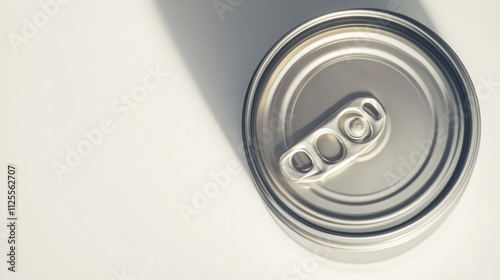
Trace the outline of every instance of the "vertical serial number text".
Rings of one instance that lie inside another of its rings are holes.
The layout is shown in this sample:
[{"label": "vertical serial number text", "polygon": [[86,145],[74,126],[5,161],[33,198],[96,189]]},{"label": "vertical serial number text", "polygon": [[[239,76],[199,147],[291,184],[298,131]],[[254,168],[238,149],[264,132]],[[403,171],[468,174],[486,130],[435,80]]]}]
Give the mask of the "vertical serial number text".
[{"label": "vertical serial number text", "polygon": [[17,260],[16,249],[17,244],[16,239],[17,226],[16,205],[16,175],[17,171],[16,167],[12,165],[8,165],[7,172],[7,185],[8,189],[7,194],[7,219],[8,237],[7,241],[8,245],[7,262],[7,269],[12,272],[16,272],[16,264]]}]

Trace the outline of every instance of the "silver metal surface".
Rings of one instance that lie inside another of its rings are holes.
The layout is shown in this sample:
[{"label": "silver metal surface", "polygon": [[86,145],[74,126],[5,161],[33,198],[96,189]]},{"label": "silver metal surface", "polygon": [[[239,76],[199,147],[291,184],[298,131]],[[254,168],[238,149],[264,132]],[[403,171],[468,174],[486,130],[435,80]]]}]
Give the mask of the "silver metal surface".
[{"label": "silver metal surface", "polygon": [[320,181],[340,170],[361,155],[365,154],[376,142],[379,138],[385,126],[385,112],[382,106],[373,98],[358,98],[347,105],[339,112],[326,121],[307,136],[289,149],[280,156],[279,164],[282,172],[290,181],[302,183]]},{"label": "silver metal surface", "polygon": [[279,41],[264,59],[257,70],[249,87],[243,115],[243,135],[250,168],[258,189],[269,208],[282,224],[295,234],[313,244],[350,252],[379,251],[403,246],[439,222],[457,201],[467,182],[474,164],[479,144],[479,110],[473,86],[465,69],[451,49],[434,33],[415,21],[400,15],[376,10],[347,10],[319,17],[299,26]]}]

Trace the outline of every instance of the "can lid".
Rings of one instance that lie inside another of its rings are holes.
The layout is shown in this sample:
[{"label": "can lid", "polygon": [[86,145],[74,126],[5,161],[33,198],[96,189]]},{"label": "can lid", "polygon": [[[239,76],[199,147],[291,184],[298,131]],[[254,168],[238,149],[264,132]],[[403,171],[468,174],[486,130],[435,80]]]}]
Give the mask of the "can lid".
[{"label": "can lid", "polygon": [[400,232],[418,222],[424,224],[443,207],[448,208],[463,190],[476,157],[479,140],[479,110],[472,84],[464,68],[452,50],[434,33],[417,22],[397,14],[376,10],[347,10],[322,16],[301,25],[282,38],[266,56],[257,70],[249,87],[244,110],[243,131],[248,161],[258,189],[269,207],[278,218],[291,228],[310,239],[328,239],[331,246],[350,244],[356,248],[368,245],[360,241],[360,237],[379,237]]}]

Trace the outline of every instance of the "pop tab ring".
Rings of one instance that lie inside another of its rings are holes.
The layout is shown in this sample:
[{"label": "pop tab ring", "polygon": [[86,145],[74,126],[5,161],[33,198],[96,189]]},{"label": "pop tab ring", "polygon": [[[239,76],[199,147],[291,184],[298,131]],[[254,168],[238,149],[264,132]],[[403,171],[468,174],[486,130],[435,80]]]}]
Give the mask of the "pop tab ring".
[{"label": "pop tab ring", "polygon": [[414,245],[440,223],[459,199],[470,177],[478,152],[480,129],[479,107],[472,83],[463,65],[448,45],[427,27],[405,16],[380,10],[346,10],[318,17],[295,28],[274,46],[260,64],[249,86],[243,112],[243,135],[248,163],[258,191],[280,225],[299,243],[315,252],[328,252],[327,257],[345,261],[372,261],[392,256]]}]

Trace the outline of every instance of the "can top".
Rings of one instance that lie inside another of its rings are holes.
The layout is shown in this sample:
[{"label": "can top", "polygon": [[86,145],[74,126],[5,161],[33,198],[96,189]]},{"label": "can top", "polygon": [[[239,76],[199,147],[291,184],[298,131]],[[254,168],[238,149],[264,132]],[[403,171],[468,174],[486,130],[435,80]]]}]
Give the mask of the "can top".
[{"label": "can top", "polygon": [[373,10],[347,10],[326,15],[303,24],[282,38],[266,56],[257,70],[249,87],[244,113],[243,130],[249,164],[258,188],[271,210],[288,225],[312,238],[373,236],[396,231],[433,210],[438,203],[461,192],[463,183],[467,180],[477,153],[479,126],[478,108],[473,88],[465,69],[449,47],[430,30],[408,18],[388,12]]}]

